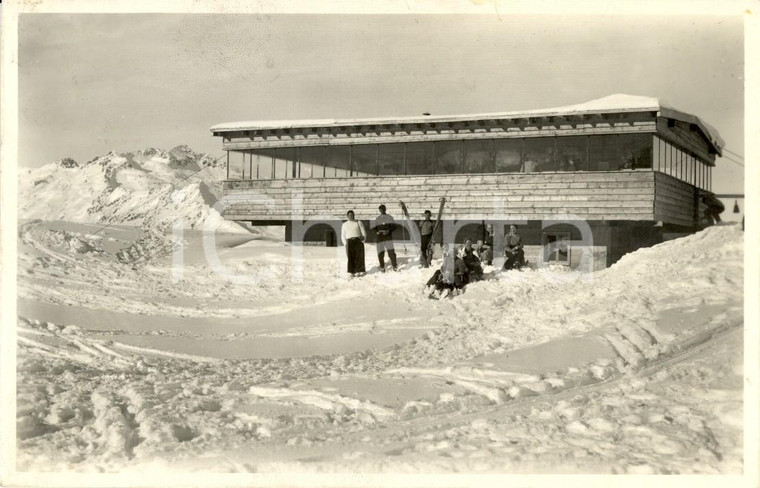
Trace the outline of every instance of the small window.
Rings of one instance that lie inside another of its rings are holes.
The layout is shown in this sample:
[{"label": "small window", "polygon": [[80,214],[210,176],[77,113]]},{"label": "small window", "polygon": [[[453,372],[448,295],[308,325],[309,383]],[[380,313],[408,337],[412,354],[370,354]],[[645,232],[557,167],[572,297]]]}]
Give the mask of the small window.
[{"label": "small window", "polygon": [[570,234],[566,232],[555,232],[553,233],[547,233],[543,235],[544,263],[566,264],[570,264]]}]

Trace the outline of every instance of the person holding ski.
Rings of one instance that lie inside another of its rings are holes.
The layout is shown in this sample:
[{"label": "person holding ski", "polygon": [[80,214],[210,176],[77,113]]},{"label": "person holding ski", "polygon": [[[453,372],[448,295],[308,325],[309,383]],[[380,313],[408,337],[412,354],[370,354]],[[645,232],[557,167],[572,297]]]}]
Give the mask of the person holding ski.
[{"label": "person holding ski", "polygon": [[427,252],[433,235],[434,224],[431,218],[431,210],[424,210],[424,220],[420,224],[421,246],[421,263],[424,268],[429,268],[432,255]]},{"label": "person holding ski", "polygon": [[377,237],[377,252],[381,271],[385,273],[385,264],[384,260],[385,252],[387,251],[394,271],[398,271],[397,264],[396,255],[393,243],[392,233],[396,226],[393,217],[386,213],[386,208],[384,204],[380,204],[379,209],[380,215],[374,219],[372,226],[376,233]]},{"label": "person holding ski", "polygon": [[348,220],[342,224],[341,235],[342,242],[346,248],[347,262],[347,271],[351,277],[360,276],[365,273],[365,267],[364,242],[366,238],[366,232],[362,222],[355,220],[355,215],[353,210],[349,210],[347,213]]},{"label": "person holding ski", "polygon": [[524,254],[522,241],[520,236],[517,232],[515,225],[509,225],[509,231],[505,236],[505,253],[507,259],[504,266],[504,270],[509,270],[518,268],[524,265]]},{"label": "person holding ski", "polygon": [[462,259],[460,259],[453,244],[447,244],[443,249],[443,262],[441,268],[435,272],[425,286],[435,286],[435,288],[428,298],[444,298],[450,294],[461,291],[469,282],[469,273],[467,268]]}]

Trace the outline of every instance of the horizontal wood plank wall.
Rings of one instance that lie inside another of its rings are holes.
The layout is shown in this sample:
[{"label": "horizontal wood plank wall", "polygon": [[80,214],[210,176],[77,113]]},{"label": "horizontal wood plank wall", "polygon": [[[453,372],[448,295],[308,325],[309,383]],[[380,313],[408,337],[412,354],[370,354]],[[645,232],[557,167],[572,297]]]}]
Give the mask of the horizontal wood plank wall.
[{"label": "horizontal wood plank wall", "polygon": [[690,227],[696,225],[695,216],[696,218],[696,199],[694,187],[671,176],[660,173],[655,173],[655,219],[666,223]]},{"label": "horizontal wood plank wall", "polygon": [[406,202],[413,219],[420,219],[423,211],[429,208],[435,217],[441,196],[447,197],[444,219],[490,219],[502,214],[514,219],[537,220],[555,218],[560,214],[571,214],[585,220],[654,220],[655,177],[653,171],[619,171],[612,172],[475,175],[405,176],[384,177],[225,181],[223,186],[224,218],[231,220],[281,220],[317,218],[343,220],[348,209],[353,209],[358,219],[371,219],[377,216],[379,203],[385,204],[389,213],[397,219],[401,218],[399,200]]}]

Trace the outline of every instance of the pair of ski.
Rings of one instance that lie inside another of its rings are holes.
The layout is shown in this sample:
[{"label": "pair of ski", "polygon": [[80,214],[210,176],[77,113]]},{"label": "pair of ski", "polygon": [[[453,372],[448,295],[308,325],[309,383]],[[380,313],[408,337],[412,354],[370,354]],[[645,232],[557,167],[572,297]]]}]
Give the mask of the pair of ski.
[{"label": "pair of ski", "polygon": [[412,232],[412,226],[417,226],[412,221],[405,203],[400,200],[400,206],[404,216],[409,226],[410,232],[419,251],[420,264],[429,263],[432,261],[433,250],[435,243],[435,236],[441,222],[441,218],[446,199],[444,196],[439,199],[440,203],[436,219],[429,244],[425,249],[421,249],[421,242],[418,241],[417,233]]}]

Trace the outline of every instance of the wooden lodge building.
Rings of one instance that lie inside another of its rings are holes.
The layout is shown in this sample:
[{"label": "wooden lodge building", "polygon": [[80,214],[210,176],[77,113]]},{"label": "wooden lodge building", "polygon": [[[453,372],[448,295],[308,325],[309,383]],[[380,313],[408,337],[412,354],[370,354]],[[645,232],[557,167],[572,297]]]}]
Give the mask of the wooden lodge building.
[{"label": "wooden lodge building", "polygon": [[[551,109],[489,114],[338,120],[268,121],[217,124],[211,128],[213,135],[222,137],[228,160],[227,178],[223,183],[224,218],[259,225],[284,225],[288,242],[319,241],[339,245],[340,226],[350,208],[367,224],[378,214],[377,207],[383,202],[399,224],[404,224],[398,201],[406,202],[413,219],[421,220],[424,209],[432,210],[434,219],[442,196],[447,198],[438,241],[462,243],[465,238],[482,239],[484,224],[494,224],[496,256],[502,255],[505,226],[514,221],[525,243],[526,258],[535,263],[562,263],[575,267],[586,262],[595,269],[609,266],[627,252],[663,241],[669,235],[693,232],[703,226],[716,154],[721,155],[723,143],[716,131],[695,116],[678,111],[653,98],[615,95],[578,105]],[[408,229],[402,228],[393,236],[398,240],[410,238]]]}]

